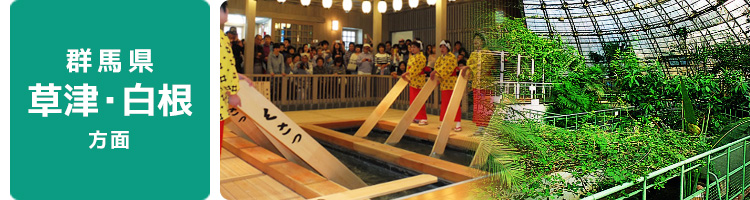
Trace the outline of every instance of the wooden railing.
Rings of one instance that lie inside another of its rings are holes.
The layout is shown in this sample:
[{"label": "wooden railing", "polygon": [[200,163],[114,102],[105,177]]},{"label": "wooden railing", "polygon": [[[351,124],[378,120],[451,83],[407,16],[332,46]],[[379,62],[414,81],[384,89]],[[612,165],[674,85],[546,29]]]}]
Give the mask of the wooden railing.
[{"label": "wooden railing", "polygon": [[[275,75],[248,75],[256,83],[256,88],[266,95],[275,105],[285,111],[309,110],[376,106],[391,89],[398,79],[388,75],[289,75],[285,76]],[[543,103],[549,96],[551,83],[498,82],[493,90],[514,94],[525,100],[531,99],[539,99]],[[429,114],[438,115],[440,107],[440,92],[437,88],[425,103],[426,109]],[[409,90],[405,89],[393,104],[391,108],[406,110],[409,105]],[[463,98],[461,110],[462,118],[471,119],[471,98]],[[528,88],[535,88],[531,93]],[[526,103],[525,101],[521,101],[518,103]]]}]

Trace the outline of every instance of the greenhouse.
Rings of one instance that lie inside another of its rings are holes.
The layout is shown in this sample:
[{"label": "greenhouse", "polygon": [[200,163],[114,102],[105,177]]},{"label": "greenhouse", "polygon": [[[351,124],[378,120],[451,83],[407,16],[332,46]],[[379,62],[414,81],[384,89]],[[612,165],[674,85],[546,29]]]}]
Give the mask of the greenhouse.
[{"label": "greenhouse", "polygon": [[[233,95],[229,95],[222,116],[222,195],[228,199],[683,199],[743,199],[750,194],[750,148],[750,85],[746,79],[750,76],[750,6],[746,0],[529,0],[511,1],[489,0],[300,0],[230,0],[224,6],[222,28],[234,66],[226,72],[241,76]],[[242,174],[252,170],[267,180]],[[265,189],[248,185],[265,184]]]}]

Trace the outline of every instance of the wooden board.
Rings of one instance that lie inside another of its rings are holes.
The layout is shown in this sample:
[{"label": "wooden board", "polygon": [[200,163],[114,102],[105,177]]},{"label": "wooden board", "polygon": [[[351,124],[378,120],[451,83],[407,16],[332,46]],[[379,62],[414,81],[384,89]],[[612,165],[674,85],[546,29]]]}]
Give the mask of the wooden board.
[{"label": "wooden board", "polygon": [[226,123],[225,126],[230,130],[239,136],[244,136],[245,139],[249,139],[254,143],[278,155],[282,155],[275,145],[262,133],[259,127],[255,125],[254,121],[248,118],[245,113],[236,108],[230,108],[229,112],[231,123]]},{"label": "wooden board", "polygon": [[[282,156],[288,160],[310,170],[315,171],[311,166],[310,166],[303,160],[295,154],[288,148],[282,144],[277,140],[272,139],[271,142],[274,146],[277,146],[277,148],[281,153]],[[262,128],[261,127],[261,131],[266,137],[271,138],[270,132]]]},{"label": "wooden board", "polygon": [[[232,116],[236,111],[236,115],[232,117],[234,123],[230,123],[228,126],[234,133],[246,139],[249,138],[253,140],[263,140],[266,145],[259,145],[276,154],[282,156],[288,160],[306,168],[310,170],[314,170],[310,166],[285,146],[275,139],[268,139],[272,137],[269,131],[262,128],[253,120],[248,117],[241,109],[237,109],[229,112]],[[242,99],[243,103],[252,103],[247,101]],[[255,130],[252,132],[245,132],[245,130]],[[235,121],[234,120],[235,116],[239,118],[239,120]]]},{"label": "wooden board", "polygon": [[437,182],[437,177],[431,175],[423,174],[415,176],[379,184],[358,189],[325,196],[313,198],[315,200],[337,200],[341,199],[352,200],[367,199],[386,195],[419,187]]},{"label": "wooden board", "polygon": [[350,189],[354,189],[367,186],[361,179],[350,170],[286,115],[282,111],[246,82],[240,80],[240,90],[238,94],[243,102],[239,108],[243,111],[261,127],[269,132],[271,136],[285,146],[310,166],[323,176],[341,185]]},{"label": "wooden board", "polygon": [[368,135],[385,113],[391,106],[406,87],[408,83],[404,78],[400,78],[374,110],[369,116],[358,130],[354,135],[358,137],[365,137]]},{"label": "wooden board", "polygon": [[388,138],[384,143],[390,145],[395,145],[401,140],[407,129],[419,111],[426,102],[438,84],[438,81],[427,78],[428,80],[422,88],[419,94],[415,98],[401,119]]},{"label": "wooden board", "polygon": [[454,89],[445,113],[444,119],[440,127],[439,132],[430,155],[430,156],[435,157],[439,157],[443,155],[449,136],[452,129],[455,124],[454,120],[463,97],[466,89],[467,79],[462,76],[466,71],[462,70],[459,75],[455,84]]},{"label": "wooden board", "polygon": [[482,179],[477,179],[453,184],[439,189],[424,193],[412,196],[402,197],[408,200],[433,200],[437,199],[446,200],[463,200],[484,199],[481,197],[487,198],[486,196],[478,195],[476,193],[476,188],[483,187],[482,183],[485,182],[484,178]]}]

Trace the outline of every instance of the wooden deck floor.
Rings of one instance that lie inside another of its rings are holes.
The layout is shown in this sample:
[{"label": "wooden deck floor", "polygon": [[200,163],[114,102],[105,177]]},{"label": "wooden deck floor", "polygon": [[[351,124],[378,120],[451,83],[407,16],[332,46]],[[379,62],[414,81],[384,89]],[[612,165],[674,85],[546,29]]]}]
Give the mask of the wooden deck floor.
[{"label": "wooden deck floor", "polygon": [[246,162],[225,149],[222,149],[221,161],[221,193],[223,197],[230,200],[259,199],[276,199],[283,200],[304,199],[304,198],[272,178],[268,176]]}]

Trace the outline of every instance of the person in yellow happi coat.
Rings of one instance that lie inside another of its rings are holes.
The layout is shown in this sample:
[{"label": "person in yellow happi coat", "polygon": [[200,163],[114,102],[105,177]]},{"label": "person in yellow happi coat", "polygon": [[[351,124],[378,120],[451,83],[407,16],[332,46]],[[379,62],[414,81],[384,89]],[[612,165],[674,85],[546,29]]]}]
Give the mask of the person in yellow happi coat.
[{"label": "person in yellow happi coat", "polygon": [[467,63],[468,66],[462,69],[468,69],[467,73],[470,77],[468,79],[472,81],[473,97],[473,116],[472,120],[478,128],[477,134],[481,134],[482,130],[487,126],[490,118],[495,110],[492,101],[493,92],[492,87],[494,79],[491,73],[492,69],[496,62],[493,56],[489,52],[486,47],[486,37],[480,33],[474,34],[474,43],[475,51],[471,53]]},{"label": "person in yellow happi coat", "polygon": [[[410,104],[412,104],[414,100],[419,93],[426,82],[426,74],[432,70],[428,67],[426,67],[426,59],[424,55],[420,52],[421,47],[421,43],[411,43],[409,47],[409,51],[411,54],[408,61],[406,73],[405,72],[402,76],[404,79],[409,81]],[[422,126],[427,125],[427,118],[425,105],[424,104],[418,112],[413,121],[417,123]]]},{"label": "person in yellow happi coat", "polygon": [[[239,80],[246,80],[252,87],[253,83],[246,76],[237,73],[236,70],[234,56],[232,50],[230,41],[221,29],[220,30],[220,76],[220,144],[223,139],[223,131],[225,120],[229,118],[229,106],[235,107],[241,105],[239,96],[236,94],[239,90]],[[227,2],[226,1],[220,6],[221,10],[220,23],[222,27],[227,20],[227,9],[226,11]]]},{"label": "person in yellow happi coat", "polygon": [[[441,52],[441,55],[435,63],[435,71],[432,73],[430,78],[439,78],[441,94],[441,100],[440,121],[443,121],[451,96],[452,96],[456,81],[460,72],[455,55],[450,50],[450,42],[443,40],[438,47]],[[458,132],[462,130],[460,122],[461,118],[460,105],[454,120],[456,124],[454,131]]]}]

